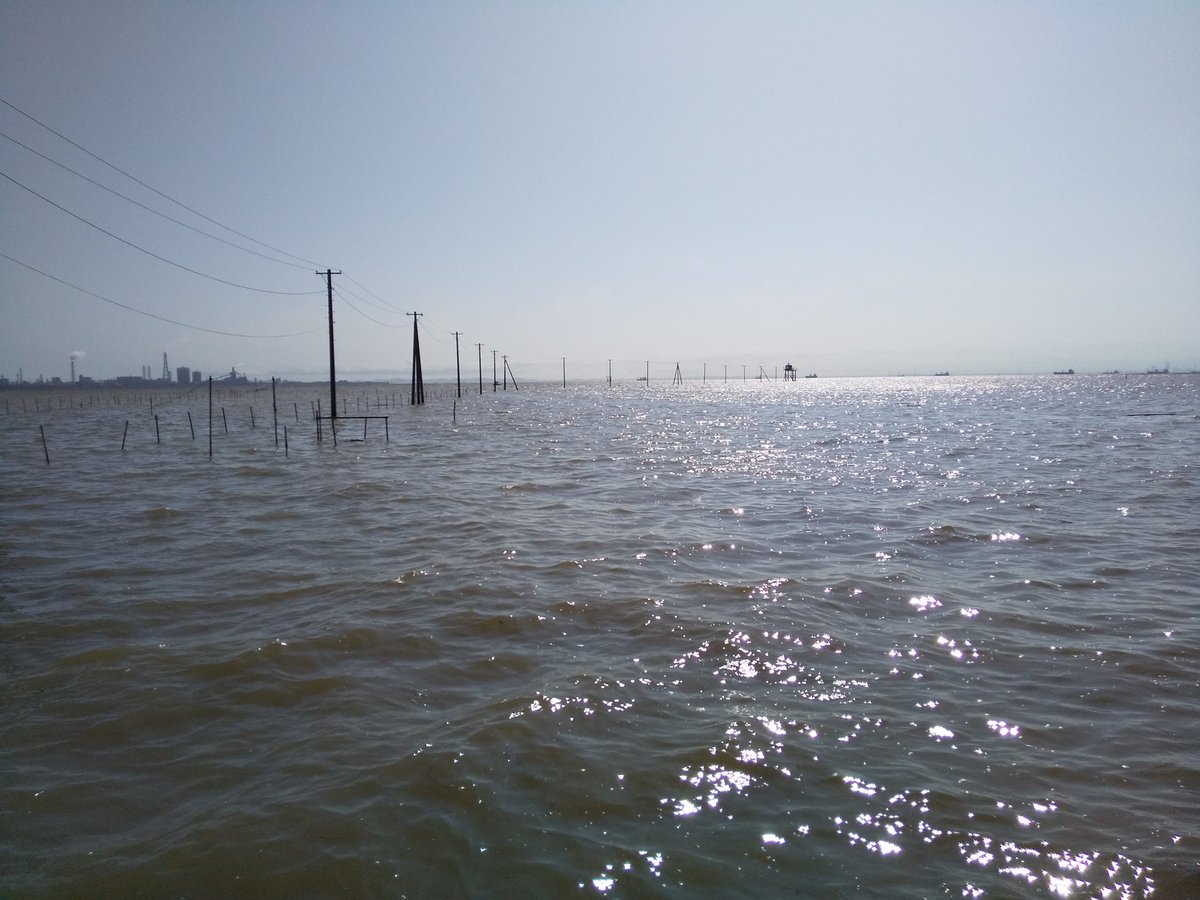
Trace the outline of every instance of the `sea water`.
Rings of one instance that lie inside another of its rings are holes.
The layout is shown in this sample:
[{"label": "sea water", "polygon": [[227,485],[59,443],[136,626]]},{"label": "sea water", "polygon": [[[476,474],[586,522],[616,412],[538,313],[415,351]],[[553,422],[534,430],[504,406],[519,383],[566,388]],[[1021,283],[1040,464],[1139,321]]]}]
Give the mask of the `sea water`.
[{"label": "sea water", "polygon": [[319,443],[312,414],[326,387],[258,385],[218,394],[210,457],[208,392],[143,394],[6,395],[0,419],[0,895],[7,897],[846,896],[1089,897],[1198,896],[1200,849],[1200,381],[1194,376],[1064,376],[648,383],[442,392],[425,406],[407,406],[406,387],[340,385],[344,412],[390,418],[345,421]]}]

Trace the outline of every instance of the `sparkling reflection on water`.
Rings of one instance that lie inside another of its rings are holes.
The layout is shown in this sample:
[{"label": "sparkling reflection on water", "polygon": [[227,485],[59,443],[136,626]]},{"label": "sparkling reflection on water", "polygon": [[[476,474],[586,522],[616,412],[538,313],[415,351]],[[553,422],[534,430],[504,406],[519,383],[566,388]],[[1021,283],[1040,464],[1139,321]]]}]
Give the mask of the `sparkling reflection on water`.
[{"label": "sparkling reflection on water", "polygon": [[[14,895],[212,893],[231,895],[677,895],[1135,896],[1196,894],[1200,772],[1194,700],[1200,675],[1196,380],[1176,378],[859,379],[779,384],[543,388],[391,409],[391,437],[318,444],[295,420],[287,457],[274,444],[265,392],[248,392],[213,457],[189,438],[184,412],[200,417],[196,397],[160,404],[161,446],[144,411],[97,406],[0,417],[4,490],[0,638],[5,648],[3,893]],[[42,461],[37,425],[47,424],[55,462]],[[134,419],[130,449],[117,450],[124,419]]]}]

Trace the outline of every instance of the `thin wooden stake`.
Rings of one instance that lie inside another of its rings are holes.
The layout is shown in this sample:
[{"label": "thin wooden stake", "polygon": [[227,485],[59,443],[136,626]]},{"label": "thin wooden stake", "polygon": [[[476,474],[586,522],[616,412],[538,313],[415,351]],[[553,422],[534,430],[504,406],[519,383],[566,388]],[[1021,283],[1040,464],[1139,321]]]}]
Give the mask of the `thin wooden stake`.
[{"label": "thin wooden stake", "polygon": [[44,430],[44,426],[39,425],[39,428],[45,456],[46,464],[49,465],[50,461]]}]

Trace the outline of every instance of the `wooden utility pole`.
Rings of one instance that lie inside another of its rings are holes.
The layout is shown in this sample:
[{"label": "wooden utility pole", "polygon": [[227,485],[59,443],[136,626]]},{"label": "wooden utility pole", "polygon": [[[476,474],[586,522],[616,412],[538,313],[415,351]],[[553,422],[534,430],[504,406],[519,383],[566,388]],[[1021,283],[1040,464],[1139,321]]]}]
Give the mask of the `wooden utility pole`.
[{"label": "wooden utility pole", "polygon": [[497,379],[497,350],[493,349],[492,351],[493,355],[493,392],[496,392],[499,383]]},{"label": "wooden utility pole", "polygon": [[462,333],[457,331],[452,334],[455,336],[456,344],[456,367],[457,389],[457,397],[462,398],[461,373],[460,359],[459,352],[459,337]]},{"label": "wooden utility pole", "polygon": [[424,315],[417,312],[407,313],[414,318],[412,368],[412,379],[410,405],[424,404],[425,400],[418,331],[418,317]]},{"label": "wooden utility pole", "polygon": [[566,388],[566,364],[565,366],[566,358],[562,356],[562,383],[564,388]]},{"label": "wooden utility pole", "polygon": [[340,269],[336,272],[328,268],[324,273],[317,270],[316,274],[325,276],[327,283],[328,311],[329,359],[330,367],[330,381],[331,417],[336,418],[337,405],[336,400],[336,384],[334,338],[333,294],[332,287],[332,274],[342,274]]},{"label": "wooden utility pole", "polygon": [[479,392],[482,397],[483,391],[483,380],[482,357],[482,343],[477,343],[479,366]]}]

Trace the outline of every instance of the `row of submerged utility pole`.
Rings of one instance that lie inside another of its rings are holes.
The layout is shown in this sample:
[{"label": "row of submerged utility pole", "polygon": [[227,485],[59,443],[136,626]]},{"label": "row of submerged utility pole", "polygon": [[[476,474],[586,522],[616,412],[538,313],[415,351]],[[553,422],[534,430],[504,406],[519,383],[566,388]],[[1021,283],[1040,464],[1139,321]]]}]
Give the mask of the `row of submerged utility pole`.
[{"label": "row of submerged utility pole", "polygon": [[[332,276],[342,274],[341,270],[327,269],[316,273],[325,277],[327,289],[329,344],[330,391],[330,418],[337,419],[336,375]],[[424,404],[425,400],[423,373],[420,352],[418,320],[424,313],[411,312],[406,314],[413,317],[413,342],[410,404],[415,405]],[[457,397],[462,398],[461,361],[459,347],[459,338],[462,332],[452,332],[455,339]],[[511,378],[514,389],[518,389],[516,379],[504,355],[503,360],[503,386],[506,391]],[[483,394],[483,370],[482,343],[477,343],[479,354],[479,394]],[[497,351],[493,350],[493,392],[501,386],[497,371],[496,356]],[[564,359],[564,385],[565,381],[565,363]]]}]

